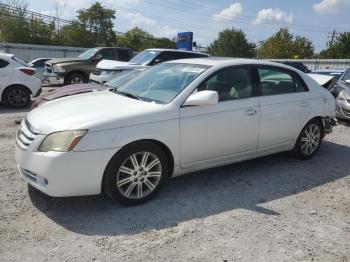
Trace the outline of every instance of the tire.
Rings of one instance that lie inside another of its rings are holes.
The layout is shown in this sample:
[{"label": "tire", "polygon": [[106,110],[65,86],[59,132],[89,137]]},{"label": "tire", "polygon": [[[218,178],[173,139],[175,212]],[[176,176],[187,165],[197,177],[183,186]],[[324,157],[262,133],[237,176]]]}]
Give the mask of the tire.
[{"label": "tire", "polygon": [[23,108],[29,106],[31,101],[30,97],[31,93],[30,92],[26,87],[22,86],[12,86],[7,88],[4,92],[3,96],[3,100],[5,103],[7,105],[14,108]]},{"label": "tire", "polygon": [[169,171],[169,164],[165,152],[158,146],[150,142],[145,141],[131,144],[122,149],[111,159],[105,170],[103,182],[103,192],[109,196],[114,201],[127,205],[135,205],[143,203],[153,198],[159,191],[161,187],[167,179]]},{"label": "tire", "polygon": [[294,155],[299,158],[304,160],[312,158],[318,151],[321,145],[324,134],[323,126],[321,122],[317,119],[313,119],[306,124],[302,130],[298,138],[293,151]]},{"label": "tire", "polygon": [[69,75],[68,76],[65,82],[66,85],[76,84],[80,84],[87,83],[87,78],[82,74],[78,73],[74,73]]}]

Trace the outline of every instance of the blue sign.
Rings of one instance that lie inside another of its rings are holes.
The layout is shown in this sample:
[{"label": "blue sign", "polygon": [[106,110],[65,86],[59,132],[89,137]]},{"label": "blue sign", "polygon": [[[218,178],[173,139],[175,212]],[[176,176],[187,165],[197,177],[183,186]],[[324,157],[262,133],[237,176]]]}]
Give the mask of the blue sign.
[{"label": "blue sign", "polygon": [[192,51],[193,41],[193,32],[180,32],[182,33],[178,33],[176,45],[176,48],[181,50],[185,50]]}]

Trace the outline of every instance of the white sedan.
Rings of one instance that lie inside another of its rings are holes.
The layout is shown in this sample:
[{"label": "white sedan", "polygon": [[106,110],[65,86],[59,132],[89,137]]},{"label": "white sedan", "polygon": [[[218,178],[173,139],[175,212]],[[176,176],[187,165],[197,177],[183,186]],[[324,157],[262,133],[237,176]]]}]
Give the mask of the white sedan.
[{"label": "white sedan", "polygon": [[12,107],[18,108],[25,107],[29,105],[31,100],[29,96],[38,96],[41,92],[41,80],[35,76],[36,70],[29,65],[12,54],[0,54],[0,101]]},{"label": "white sedan", "polygon": [[16,139],[16,159],[20,172],[27,182],[50,196],[73,196],[106,193],[114,200],[127,204],[138,204],[152,198],[168,178],[191,172],[284,151],[293,151],[295,155],[303,159],[311,158],[318,150],[324,135],[332,130],[332,119],[335,115],[335,102],[333,96],[305,74],[289,66],[274,63],[243,59],[219,59],[210,58],[180,60],[163,63],[143,72],[117,89],[73,96],[52,101],[30,112],[20,126]]}]

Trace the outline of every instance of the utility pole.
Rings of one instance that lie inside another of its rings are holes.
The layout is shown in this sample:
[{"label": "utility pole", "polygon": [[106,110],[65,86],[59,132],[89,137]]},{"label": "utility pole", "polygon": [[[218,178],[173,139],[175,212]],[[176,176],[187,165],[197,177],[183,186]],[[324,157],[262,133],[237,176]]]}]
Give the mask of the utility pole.
[{"label": "utility pole", "polygon": [[336,33],[337,35],[335,28],[333,31],[328,34],[331,34],[330,47],[332,47],[335,39]]}]

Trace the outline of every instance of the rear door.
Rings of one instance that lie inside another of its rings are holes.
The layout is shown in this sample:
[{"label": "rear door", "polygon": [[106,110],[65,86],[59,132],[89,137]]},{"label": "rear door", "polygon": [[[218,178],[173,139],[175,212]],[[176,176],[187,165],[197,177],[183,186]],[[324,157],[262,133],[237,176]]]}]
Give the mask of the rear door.
[{"label": "rear door", "polygon": [[261,117],[258,149],[261,150],[282,146],[295,141],[301,130],[303,125],[310,115],[311,109],[311,102],[309,93],[307,87],[299,75],[292,71],[278,67],[264,66],[257,66],[257,69],[260,81],[259,85],[260,93],[260,103]]}]

